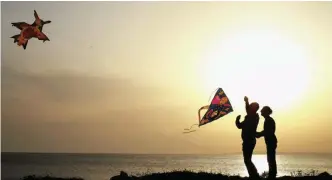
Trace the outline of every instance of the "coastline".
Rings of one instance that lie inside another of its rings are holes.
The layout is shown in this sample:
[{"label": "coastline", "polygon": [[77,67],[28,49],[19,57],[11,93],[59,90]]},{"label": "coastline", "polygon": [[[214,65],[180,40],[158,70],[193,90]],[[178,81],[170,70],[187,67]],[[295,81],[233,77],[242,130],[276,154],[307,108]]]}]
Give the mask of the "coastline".
[{"label": "coastline", "polygon": [[[209,154],[195,153],[182,153],[184,154],[178,153],[133,153],[109,152],[97,152],[93,153],[85,152],[39,152],[13,151],[4,151],[0,153],[4,155],[9,154],[54,154],[75,155],[155,155],[159,156],[164,155],[174,155],[187,156],[185,155],[192,156],[197,156],[195,155],[202,156],[215,156],[234,155],[242,155],[242,151],[235,152],[231,153],[213,153]],[[278,152],[277,155],[323,155],[332,156],[332,153],[328,152]],[[266,155],[266,151],[257,151],[259,152],[254,152],[253,155]]]},{"label": "coastline", "polygon": [[[220,174],[234,177],[239,176],[243,177],[247,176],[242,157],[239,153],[235,156],[202,155],[198,156],[189,154],[185,155],[139,154],[132,155],[124,153],[118,154],[96,154],[90,153],[86,154],[76,153],[67,154],[57,153],[16,153],[12,154],[2,153],[2,178],[5,180],[18,180],[30,175],[35,175],[34,177],[26,178],[31,180],[36,179],[46,180],[47,179],[59,180],[74,179],[71,177],[80,177],[85,180],[107,180],[113,177],[117,177],[121,171],[128,172],[129,177],[140,178],[153,174],[164,173],[173,174],[180,171],[184,173],[187,171],[198,173],[199,172],[206,172],[212,174]],[[279,177],[287,176],[291,176],[299,170],[303,172],[309,172],[313,170],[320,173],[325,171],[332,175],[332,163],[330,155],[316,156],[318,154],[305,156],[299,154],[292,156],[286,156],[280,155],[278,163],[278,173]],[[260,174],[268,170],[265,156],[260,156],[255,159]]]}]

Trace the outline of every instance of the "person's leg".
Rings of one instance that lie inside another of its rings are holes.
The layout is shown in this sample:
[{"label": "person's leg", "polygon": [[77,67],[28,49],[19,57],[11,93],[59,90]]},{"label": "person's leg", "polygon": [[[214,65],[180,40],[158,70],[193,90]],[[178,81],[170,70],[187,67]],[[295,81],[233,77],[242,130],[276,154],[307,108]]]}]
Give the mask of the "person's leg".
[{"label": "person's leg", "polygon": [[255,145],[255,142],[252,143],[243,143],[243,150],[244,162],[246,166],[249,176],[249,177],[254,178],[260,177],[255,166],[252,161],[252,156]]},{"label": "person's leg", "polygon": [[275,178],[277,174],[276,156],[276,147],[278,146],[274,145],[267,145],[267,157],[269,168],[269,178]]}]

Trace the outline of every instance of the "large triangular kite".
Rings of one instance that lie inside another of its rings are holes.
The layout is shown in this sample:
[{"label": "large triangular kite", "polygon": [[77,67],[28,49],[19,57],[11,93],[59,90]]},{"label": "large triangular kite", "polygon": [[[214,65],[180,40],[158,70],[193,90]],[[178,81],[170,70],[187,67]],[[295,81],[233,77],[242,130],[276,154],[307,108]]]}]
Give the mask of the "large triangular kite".
[{"label": "large triangular kite", "polygon": [[[232,112],[233,112],[233,108],[231,104],[229,99],[225,93],[222,88],[218,88],[218,89],[213,98],[210,104],[202,107],[198,110],[199,123],[193,125],[198,125],[199,127],[203,125],[207,124],[216,120]],[[208,109],[202,118],[201,119],[200,111],[204,109]],[[186,133],[195,131],[196,130],[190,131],[190,130],[192,127],[188,129],[184,129],[188,131],[184,133]]]}]

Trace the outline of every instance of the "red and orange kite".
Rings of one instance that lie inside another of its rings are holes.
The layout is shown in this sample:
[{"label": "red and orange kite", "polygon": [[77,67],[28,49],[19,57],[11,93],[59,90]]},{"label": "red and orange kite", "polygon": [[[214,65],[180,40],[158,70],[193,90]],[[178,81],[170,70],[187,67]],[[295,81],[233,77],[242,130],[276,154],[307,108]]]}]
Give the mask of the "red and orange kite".
[{"label": "red and orange kite", "polygon": [[20,46],[23,46],[24,49],[26,49],[28,42],[31,38],[39,38],[37,39],[44,41],[42,42],[49,41],[50,41],[48,37],[42,32],[42,29],[45,24],[51,23],[51,21],[44,21],[41,19],[39,17],[36,11],[34,9],[34,13],[35,21],[31,25],[25,22],[18,22],[12,23],[12,25],[21,30],[20,34],[15,35],[10,38],[13,38],[14,39],[14,43],[17,43],[19,47]]}]

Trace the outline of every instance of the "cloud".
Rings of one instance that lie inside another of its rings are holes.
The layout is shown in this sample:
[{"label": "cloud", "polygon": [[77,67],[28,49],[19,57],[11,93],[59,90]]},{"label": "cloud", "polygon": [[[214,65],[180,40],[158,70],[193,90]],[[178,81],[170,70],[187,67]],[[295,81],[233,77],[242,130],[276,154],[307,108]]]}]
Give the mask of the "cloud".
[{"label": "cloud", "polygon": [[129,80],[117,78],[106,78],[89,76],[70,73],[61,73],[38,74],[20,72],[9,68],[3,68],[3,76],[2,80],[3,92],[4,97],[7,97],[11,95],[15,95],[15,97],[25,98],[30,95],[36,95],[31,91],[38,92],[38,96],[33,98],[45,97],[49,101],[63,103],[71,103],[69,102],[81,103],[96,102],[105,99],[105,96],[112,98],[128,93],[130,89],[135,87]]},{"label": "cloud", "polygon": [[[6,67],[2,67],[2,136],[2,146],[4,151],[68,151],[77,152],[116,151],[121,152],[128,148],[132,151],[136,147],[138,151],[164,147],[165,141],[169,142],[176,138],[175,134],[179,134],[187,125],[185,120],[192,118],[187,112],[166,102],[177,96],[176,92],[154,87],[149,87],[141,85],[128,79],[99,77],[63,72],[50,72],[46,74],[37,74],[29,72],[22,72]],[[176,146],[183,146],[184,140],[178,139]],[[153,140],[157,146],[150,144]],[[118,144],[117,148],[112,144]],[[143,148],[140,144],[146,144]]]},{"label": "cloud", "polygon": [[7,67],[2,67],[2,103],[4,122],[8,118],[14,116],[12,119],[29,119],[33,120],[40,119],[49,120],[56,119],[60,120],[66,117],[73,119],[97,114],[125,110],[130,113],[133,109],[145,109],[149,107],[166,106],[163,102],[176,94],[176,92],[154,87],[148,87],[141,85],[129,79],[123,79],[116,77],[107,78],[105,77],[97,77],[66,72],[51,72],[47,74],[38,74],[26,72],[20,72]]}]

